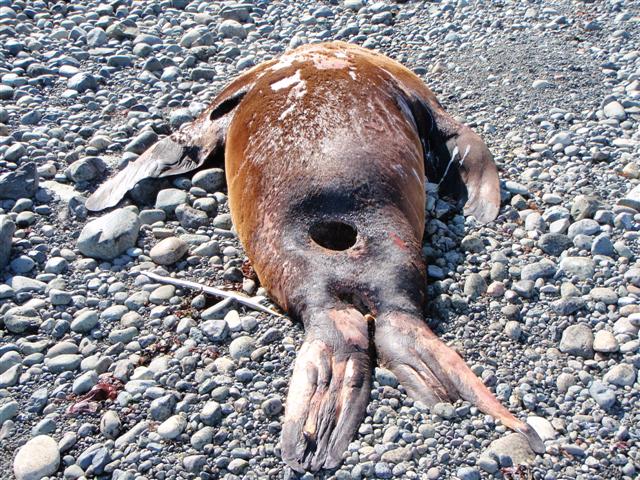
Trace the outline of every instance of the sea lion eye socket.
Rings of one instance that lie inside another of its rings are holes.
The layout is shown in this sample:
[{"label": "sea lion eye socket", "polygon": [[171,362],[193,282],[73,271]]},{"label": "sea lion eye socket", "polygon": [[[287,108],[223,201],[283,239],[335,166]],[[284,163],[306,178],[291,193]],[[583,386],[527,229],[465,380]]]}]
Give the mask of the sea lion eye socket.
[{"label": "sea lion eye socket", "polygon": [[319,245],[327,249],[339,251],[347,250],[355,244],[357,239],[357,230],[352,226],[346,223],[338,221],[322,221],[316,223],[310,227],[309,234],[312,240]]}]

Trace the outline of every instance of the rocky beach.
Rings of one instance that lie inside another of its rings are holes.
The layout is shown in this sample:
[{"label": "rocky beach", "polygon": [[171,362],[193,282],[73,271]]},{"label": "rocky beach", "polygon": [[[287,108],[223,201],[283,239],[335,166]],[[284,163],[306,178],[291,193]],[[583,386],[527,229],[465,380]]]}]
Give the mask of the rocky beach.
[{"label": "rocky beach", "polygon": [[[0,479],[97,479],[125,480],[216,479],[378,479],[633,480],[640,474],[640,4],[633,0],[272,1],[141,0],[0,0]],[[156,274],[233,290],[269,303],[239,243],[229,211],[224,170],[216,168],[139,184],[118,207],[95,215],[83,203],[102,181],[142,154],[149,146],[199,115],[227,83],[243,71],[304,43],[343,40],[382,52],[418,73],[447,110],[479,132],[491,150],[500,169],[502,204],[497,220],[482,226],[436,192],[438,185],[428,182],[424,250],[429,278],[426,321],[447,344],[453,346],[502,403],[536,430],[545,444],[545,454],[534,454],[525,440],[467,402],[441,403],[432,408],[410,398],[390,371],[376,367],[366,417],[337,470],[298,474],[281,461],[279,440],[288,382],[305,331],[298,322],[157,280]]]}]

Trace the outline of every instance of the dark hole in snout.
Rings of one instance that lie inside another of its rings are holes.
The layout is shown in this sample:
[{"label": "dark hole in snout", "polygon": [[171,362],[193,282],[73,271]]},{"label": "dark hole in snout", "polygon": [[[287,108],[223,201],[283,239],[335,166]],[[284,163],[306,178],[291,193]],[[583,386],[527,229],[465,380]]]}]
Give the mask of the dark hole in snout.
[{"label": "dark hole in snout", "polygon": [[322,221],[311,226],[309,233],[313,241],[319,245],[327,249],[339,251],[346,250],[353,246],[356,242],[357,236],[357,231],[352,225],[337,221]]}]

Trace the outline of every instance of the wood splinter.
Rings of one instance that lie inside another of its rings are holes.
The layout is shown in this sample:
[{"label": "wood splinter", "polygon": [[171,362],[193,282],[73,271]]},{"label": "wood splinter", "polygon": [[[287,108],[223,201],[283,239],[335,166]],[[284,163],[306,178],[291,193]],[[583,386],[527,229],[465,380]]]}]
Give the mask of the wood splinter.
[{"label": "wood splinter", "polygon": [[281,314],[259,303],[259,299],[265,297],[247,297],[235,292],[222,290],[215,287],[208,286],[195,282],[160,275],[146,270],[142,274],[154,280],[164,283],[199,291],[208,295],[229,299],[246,306],[254,310],[281,317]]}]

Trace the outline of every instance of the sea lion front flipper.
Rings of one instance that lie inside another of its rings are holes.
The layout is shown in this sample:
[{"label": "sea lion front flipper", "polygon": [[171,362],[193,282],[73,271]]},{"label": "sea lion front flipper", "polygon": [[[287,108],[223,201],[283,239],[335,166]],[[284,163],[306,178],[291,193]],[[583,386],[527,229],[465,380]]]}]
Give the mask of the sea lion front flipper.
[{"label": "sea lion front flipper", "polygon": [[393,372],[411,397],[430,406],[440,402],[452,402],[459,398],[466,400],[477,406],[482,411],[498,419],[506,426],[524,435],[532,449],[537,453],[544,453],[545,446],[533,428],[512,415],[495,397],[455,351],[443,343],[428,327],[423,320],[398,311],[378,316],[376,320],[375,343],[377,355],[381,364]]},{"label": "sea lion front flipper", "polygon": [[439,184],[439,190],[443,194],[464,202],[464,214],[474,216],[480,223],[487,223],[497,216],[500,206],[500,188],[497,168],[492,155],[483,140],[467,126],[460,123],[447,114],[431,92],[427,95],[423,93],[409,94],[408,102],[423,146],[425,161],[425,171],[428,181]]},{"label": "sea lion front flipper", "polygon": [[281,438],[282,457],[289,466],[298,472],[316,471],[322,468],[334,468],[341,463],[343,454],[363,419],[369,398],[371,385],[371,352],[367,321],[356,309],[319,311],[305,322],[306,332],[305,342],[298,353],[289,389]]},{"label": "sea lion front flipper", "polygon": [[492,155],[480,137],[467,126],[462,126],[455,135],[448,139],[446,143],[450,156],[450,162],[455,163],[466,189],[467,199],[464,208],[464,214],[474,216],[480,223],[486,223],[495,219],[499,212],[501,195],[497,168]]},{"label": "sea lion front flipper", "polygon": [[181,127],[177,132],[157,142],[145,151],[142,155],[104,183],[86,200],[85,207],[91,211],[97,211],[114,206],[140,181],[146,178],[158,178],[186,173],[200,167],[224,148],[226,133],[234,110],[251,86],[248,85],[231,92],[225,91],[194,121]]},{"label": "sea lion front flipper", "polygon": [[444,194],[465,202],[464,211],[466,215],[471,215],[484,224],[497,216],[500,205],[500,189],[497,168],[489,150],[481,138],[467,126],[459,122],[447,113],[431,90],[412,72],[403,66],[389,60],[375,57],[377,62],[383,65],[391,80],[398,88],[398,104],[414,124],[423,146],[425,162],[425,171],[428,181],[439,184],[439,190]]}]

